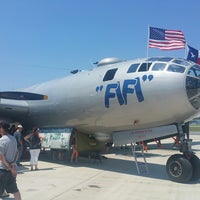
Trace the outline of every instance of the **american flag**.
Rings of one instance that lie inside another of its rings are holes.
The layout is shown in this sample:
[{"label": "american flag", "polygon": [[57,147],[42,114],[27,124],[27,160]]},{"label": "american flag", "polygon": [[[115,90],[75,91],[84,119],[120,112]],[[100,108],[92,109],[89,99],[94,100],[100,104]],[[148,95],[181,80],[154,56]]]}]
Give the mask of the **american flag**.
[{"label": "american flag", "polygon": [[159,28],[151,27],[150,26],[149,35],[149,43],[148,47],[151,48],[158,48],[162,50],[173,50],[185,48],[185,43],[186,43],[184,35],[182,31],[178,30],[167,30]]}]

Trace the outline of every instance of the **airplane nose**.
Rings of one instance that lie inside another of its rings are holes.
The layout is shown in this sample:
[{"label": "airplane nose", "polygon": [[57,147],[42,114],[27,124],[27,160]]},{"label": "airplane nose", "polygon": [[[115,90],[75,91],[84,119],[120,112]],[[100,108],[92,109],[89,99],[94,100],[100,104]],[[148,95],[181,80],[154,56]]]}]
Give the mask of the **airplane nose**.
[{"label": "airplane nose", "polygon": [[200,66],[198,65],[193,65],[188,71],[186,78],[186,89],[188,98],[190,102],[195,109],[199,109],[200,107]]}]

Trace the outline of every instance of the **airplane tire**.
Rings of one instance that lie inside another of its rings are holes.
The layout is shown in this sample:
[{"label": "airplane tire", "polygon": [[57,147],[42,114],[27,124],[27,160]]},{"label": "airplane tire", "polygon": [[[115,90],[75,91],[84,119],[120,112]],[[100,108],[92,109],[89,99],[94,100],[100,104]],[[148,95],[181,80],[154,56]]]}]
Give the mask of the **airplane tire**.
[{"label": "airplane tire", "polygon": [[190,162],[192,166],[193,171],[192,175],[192,179],[190,180],[194,181],[197,181],[200,177],[200,160],[196,155],[192,155],[192,156],[189,161],[190,161]]},{"label": "airplane tire", "polygon": [[173,182],[185,183],[190,181],[192,177],[192,166],[191,162],[187,159],[186,159],[184,155],[178,154],[174,154],[169,158],[167,162],[166,167],[167,174],[170,180],[175,181]]}]

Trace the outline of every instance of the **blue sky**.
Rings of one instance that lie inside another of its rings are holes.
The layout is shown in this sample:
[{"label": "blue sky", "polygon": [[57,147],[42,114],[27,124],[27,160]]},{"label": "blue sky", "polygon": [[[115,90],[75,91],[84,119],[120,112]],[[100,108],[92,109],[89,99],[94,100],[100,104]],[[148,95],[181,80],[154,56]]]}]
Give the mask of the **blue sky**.
[{"label": "blue sky", "polygon": [[[177,0],[160,1],[156,0],[147,1],[147,0],[58,0],[0,0],[0,91],[13,90],[30,86],[34,84],[39,83],[69,75],[70,71],[74,69],[92,69],[92,63],[107,57],[116,57],[122,59],[130,59],[146,57],[147,49],[148,25],[155,27],[167,29],[176,29],[184,32],[188,44],[200,50],[200,28],[198,28],[200,1],[194,0],[187,1]],[[162,56],[185,57],[185,50],[165,51],[150,48],[149,51],[149,56]]]}]

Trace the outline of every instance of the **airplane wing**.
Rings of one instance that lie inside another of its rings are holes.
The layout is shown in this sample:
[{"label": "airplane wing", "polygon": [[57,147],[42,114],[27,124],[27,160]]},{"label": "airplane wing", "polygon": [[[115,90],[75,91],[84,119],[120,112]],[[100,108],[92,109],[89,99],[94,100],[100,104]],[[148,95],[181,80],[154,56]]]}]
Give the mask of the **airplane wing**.
[{"label": "airplane wing", "polygon": [[18,121],[24,121],[29,112],[29,108],[28,101],[43,100],[47,99],[48,97],[45,95],[33,93],[25,92],[19,92],[15,91],[11,92],[10,91],[6,91],[4,92],[0,92],[0,119],[5,119],[13,122]]},{"label": "airplane wing", "polygon": [[23,120],[28,113],[28,105],[26,101],[19,101],[17,100],[3,99],[1,97],[0,102],[0,117],[1,119],[5,119],[11,121],[19,121],[20,118],[20,121]]},{"label": "airplane wing", "polygon": [[0,100],[1,98],[6,99],[21,100],[43,100],[48,99],[48,96],[40,94],[26,92],[10,91],[6,91],[4,92],[0,92]]}]

